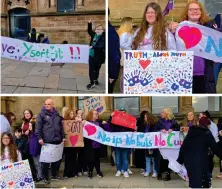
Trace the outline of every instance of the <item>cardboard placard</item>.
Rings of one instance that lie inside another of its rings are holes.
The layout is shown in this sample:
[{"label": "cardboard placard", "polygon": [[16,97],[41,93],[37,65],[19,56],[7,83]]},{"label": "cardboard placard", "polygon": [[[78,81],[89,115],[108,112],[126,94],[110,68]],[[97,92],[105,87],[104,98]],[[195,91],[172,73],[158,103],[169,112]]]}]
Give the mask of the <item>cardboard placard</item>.
[{"label": "cardboard placard", "polygon": [[98,97],[92,97],[85,100],[84,101],[84,106],[85,114],[88,114],[89,111],[93,109],[94,109],[100,114],[101,114],[106,111],[106,105],[105,98],[103,97],[96,96]]}]

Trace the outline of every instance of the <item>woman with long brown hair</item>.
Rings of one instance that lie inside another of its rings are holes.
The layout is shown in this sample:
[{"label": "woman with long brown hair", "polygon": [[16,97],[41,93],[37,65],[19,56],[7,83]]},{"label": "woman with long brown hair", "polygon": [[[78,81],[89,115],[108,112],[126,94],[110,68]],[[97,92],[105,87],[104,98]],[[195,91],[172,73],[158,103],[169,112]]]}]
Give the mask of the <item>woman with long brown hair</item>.
[{"label": "woman with long brown hair", "polygon": [[135,32],[133,41],[132,46],[134,50],[176,50],[176,46],[175,39],[171,32],[167,29],[162,12],[160,5],[154,2],[148,4],[145,8],[141,25],[139,29]]},{"label": "woman with long brown hair", "polygon": [[[214,67],[214,62],[210,60],[206,59],[196,56],[194,56],[193,73],[193,93],[197,94],[199,93],[203,94],[204,93],[216,93],[216,84],[213,71]],[[180,22],[184,21],[188,21],[193,23],[198,24],[215,29],[216,25],[212,22],[210,22],[210,20],[206,13],[205,9],[201,3],[195,0],[190,0],[187,4],[182,14],[181,15]],[[178,28],[179,24],[175,22],[173,22],[169,25],[169,29],[170,29],[172,33],[175,33],[177,28]]]},{"label": "woman with long brown hair", "polygon": [[13,138],[11,134],[7,132],[3,132],[1,136],[1,158],[0,156],[1,165],[12,163],[20,161],[22,161],[21,153],[18,150],[14,142]]},{"label": "woman with long brown hair", "polygon": [[193,126],[196,126],[198,123],[198,119],[195,115],[195,113],[193,109],[191,111],[190,109],[187,113],[185,118],[180,125],[182,127],[189,127],[189,128]]}]

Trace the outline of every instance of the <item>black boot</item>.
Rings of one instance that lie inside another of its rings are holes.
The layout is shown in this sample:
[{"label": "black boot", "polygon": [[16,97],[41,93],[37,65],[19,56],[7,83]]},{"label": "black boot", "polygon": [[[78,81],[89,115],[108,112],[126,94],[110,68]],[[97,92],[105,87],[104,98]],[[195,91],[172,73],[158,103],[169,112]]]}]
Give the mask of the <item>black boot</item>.
[{"label": "black boot", "polygon": [[162,180],[162,173],[158,173],[158,178],[156,179],[161,180]]},{"label": "black boot", "polygon": [[164,176],[163,181],[167,181],[171,180],[171,177],[169,172],[167,172],[165,178]]}]

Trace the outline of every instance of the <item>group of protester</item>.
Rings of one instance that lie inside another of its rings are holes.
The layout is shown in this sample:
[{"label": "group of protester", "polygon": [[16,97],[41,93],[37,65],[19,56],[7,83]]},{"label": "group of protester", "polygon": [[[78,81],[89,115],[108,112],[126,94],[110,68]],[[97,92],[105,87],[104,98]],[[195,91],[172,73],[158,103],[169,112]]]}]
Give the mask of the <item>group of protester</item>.
[{"label": "group of protester", "polygon": [[[123,55],[124,57],[123,50],[177,50],[176,43],[174,35],[180,23],[170,22],[166,23],[160,5],[155,2],[151,2],[145,8],[145,9],[140,27],[134,32],[133,29],[133,20],[131,17],[127,17],[123,18],[120,27],[116,32],[115,28],[109,23],[108,27],[109,31],[108,42],[109,49],[108,53],[109,75],[109,79],[108,83],[109,89],[109,93],[113,93],[115,83],[120,76],[120,91],[123,92]],[[216,93],[216,87],[219,73],[221,69],[221,63],[216,63],[210,60],[195,56],[194,58],[193,71],[193,83],[192,88],[194,94],[201,93]],[[222,17],[219,13],[214,20],[210,20],[202,4],[199,1],[193,0],[188,2],[180,18],[180,22],[184,21],[188,21],[193,23],[202,25],[222,32]]]},{"label": "group of protester", "polygon": [[[39,162],[41,147],[44,143],[51,144],[60,144],[65,142],[65,138],[63,126],[63,120],[72,120],[85,122],[88,121],[110,132],[134,132],[134,130],[118,125],[112,123],[113,112],[108,121],[100,120],[99,113],[95,110],[91,110],[84,118],[82,109],[75,110],[70,109],[66,109],[63,118],[55,108],[52,99],[47,99],[43,107],[37,117],[33,116],[32,110],[26,109],[23,113],[22,124],[20,128],[15,128],[13,134],[11,131],[11,126],[16,119],[15,115],[11,113],[7,115],[1,115],[1,164],[6,164],[23,160],[28,159],[34,180],[38,182],[43,179],[48,184],[50,183],[49,168],[51,166],[51,180],[55,180],[59,179],[59,174],[60,165],[62,160],[52,163],[47,163]],[[217,127],[208,111],[202,112],[197,118],[193,110],[188,112],[184,120],[179,124],[175,119],[172,110],[168,108],[164,108],[161,113],[159,119],[154,115],[148,111],[142,111],[136,125],[136,131],[144,133],[153,132],[164,132],[180,131],[185,127],[190,128],[180,149],[180,153],[178,158],[178,162],[185,165],[189,177],[190,187],[206,187],[211,185],[212,172],[214,167],[213,158],[215,153],[220,159],[220,173],[217,178],[222,178],[222,120],[220,117]],[[76,177],[84,175],[88,175],[88,179],[92,179],[94,166],[98,177],[104,177],[100,165],[100,150],[101,144],[90,139],[84,138],[84,147],[65,147],[63,153],[65,163],[63,175],[64,178]],[[135,155],[136,157],[135,166],[144,170],[140,173],[146,177],[152,174],[152,177],[162,180],[167,181],[171,180],[171,172],[168,166],[168,160],[164,159],[158,149],[136,149]],[[113,149],[115,156],[116,173],[115,176],[118,177],[122,174],[126,178],[132,173],[129,168],[129,161],[130,149],[126,148],[114,147]],[[125,112],[124,107],[119,110]]]}]

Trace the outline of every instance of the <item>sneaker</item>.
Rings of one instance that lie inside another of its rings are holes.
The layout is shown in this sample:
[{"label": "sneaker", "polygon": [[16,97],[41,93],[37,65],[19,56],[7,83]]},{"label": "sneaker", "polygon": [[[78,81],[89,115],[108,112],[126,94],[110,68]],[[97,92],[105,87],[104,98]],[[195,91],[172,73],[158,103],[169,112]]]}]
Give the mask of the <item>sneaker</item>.
[{"label": "sneaker", "polygon": [[97,177],[101,177],[99,178],[103,177],[102,171],[101,173],[100,171],[97,175]]},{"label": "sneaker", "polygon": [[95,87],[95,83],[91,83],[87,85],[86,88],[89,90]]},{"label": "sneaker", "polygon": [[215,178],[222,178],[222,173],[221,173]]},{"label": "sneaker", "polygon": [[119,177],[121,175],[121,171],[117,171],[116,175],[114,176]]},{"label": "sneaker", "polygon": [[64,179],[68,179],[68,177],[66,176],[64,176]]},{"label": "sneaker", "polygon": [[38,178],[37,177],[36,182],[41,182],[43,179],[42,178]]},{"label": "sneaker", "polygon": [[88,176],[89,179],[92,179],[92,173],[89,173]]},{"label": "sneaker", "polygon": [[99,85],[99,83],[97,79],[95,82],[94,80],[95,84],[95,85]]},{"label": "sneaker", "polygon": [[127,171],[124,172],[124,177],[127,178],[129,177],[129,175]]},{"label": "sneaker", "polygon": [[145,170],[144,170],[139,173],[143,175],[145,174]]},{"label": "sneaker", "polygon": [[45,184],[50,184],[50,181],[46,179],[44,179]]},{"label": "sneaker", "polygon": [[82,175],[87,176],[88,172],[86,171],[82,173],[84,174]]},{"label": "sneaker", "polygon": [[130,175],[134,173],[129,169],[128,168],[128,172]]},{"label": "sneaker", "polygon": [[158,177],[157,176],[157,173],[153,173],[152,176],[154,178]]},{"label": "sneaker", "polygon": [[144,177],[148,177],[149,175],[149,173],[145,172],[144,175]]},{"label": "sneaker", "polygon": [[78,176],[82,176],[82,173],[80,172],[79,171]]},{"label": "sneaker", "polygon": [[51,180],[58,180],[61,179],[57,176],[53,176],[52,175]]}]

